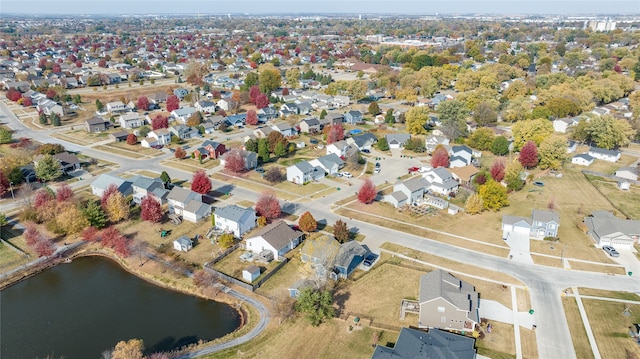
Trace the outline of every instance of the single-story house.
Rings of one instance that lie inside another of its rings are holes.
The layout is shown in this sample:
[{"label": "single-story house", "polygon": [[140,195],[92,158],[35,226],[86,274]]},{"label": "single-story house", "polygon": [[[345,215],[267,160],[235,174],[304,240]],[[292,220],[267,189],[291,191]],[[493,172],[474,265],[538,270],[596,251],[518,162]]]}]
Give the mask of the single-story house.
[{"label": "single-story house", "polygon": [[215,227],[223,231],[233,233],[236,238],[240,238],[248,231],[256,227],[256,219],[255,210],[252,208],[244,208],[234,205],[228,205],[228,206],[217,208],[214,212],[214,217]]},{"label": "single-story house", "polygon": [[617,150],[611,150],[595,147],[590,147],[588,154],[594,158],[603,160],[611,162],[617,162],[620,158],[621,152]]},{"label": "single-story house", "polygon": [[[248,170],[256,168],[258,163],[257,156],[255,152],[243,150],[239,150],[241,155],[243,159],[244,167],[245,170]],[[225,153],[220,156],[220,163],[223,167],[226,163],[226,158],[231,151]]]},{"label": "single-story house", "polygon": [[271,251],[276,259],[282,256],[297,246],[302,241],[303,233],[293,229],[285,222],[281,220],[278,220],[264,227],[252,234],[252,236],[246,239],[246,249],[258,254],[261,252],[266,250]]},{"label": "single-story house", "polygon": [[[81,168],[80,162],[76,155],[66,152],[63,152],[52,155],[57,160],[60,165],[61,172],[66,173],[72,172]],[[39,162],[43,155],[38,155],[33,159],[34,167]]]},{"label": "single-story house", "polygon": [[594,159],[593,157],[588,154],[578,154],[574,156],[573,156],[570,163],[583,166],[589,166],[593,163]]},{"label": "single-story house", "polygon": [[358,241],[353,240],[341,244],[334,263],[335,272],[338,279],[345,279],[363,262],[369,251],[362,246]]},{"label": "single-story house", "polygon": [[115,141],[116,142],[121,142],[126,141],[127,138],[130,133],[126,131],[120,131],[112,133],[110,135]]},{"label": "single-story house", "polygon": [[594,211],[591,216],[584,218],[584,222],[588,230],[587,234],[591,236],[595,241],[597,246],[601,247],[605,245],[610,245],[617,249],[631,250],[640,238],[640,220],[630,220],[617,218],[613,213],[606,211]]},{"label": "single-story house", "polygon": [[118,188],[119,192],[126,196],[133,192],[132,186],[132,182],[113,175],[107,174],[100,174],[91,184],[92,194],[101,197],[110,185],[114,185]]},{"label": "single-story house", "polygon": [[186,236],[182,236],[177,239],[173,241],[173,243],[174,249],[180,251],[187,252],[193,248],[193,241],[188,237]]},{"label": "single-story house", "polygon": [[395,133],[393,134],[387,134],[386,137],[388,144],[390,149],[399,149],[403,148],[405,143],[411,138],[410,134],[404,133]]},{"label": "single-story house", "polygon": [[637,167],[628,167],[624,166],[626,167],[622,167],[615,171],[615,176],[618,177],[629,180],[636,181],[638,180],[639,172],[639,171]]},{"label": "single-story house", "polygon": [[357,148],[361,151],[367,149],[365,150],[370,150],[372,147],[378,140],[375,135],[369,132],[367,132],[362,134],[350,137],[345,140],[350,145]]}]

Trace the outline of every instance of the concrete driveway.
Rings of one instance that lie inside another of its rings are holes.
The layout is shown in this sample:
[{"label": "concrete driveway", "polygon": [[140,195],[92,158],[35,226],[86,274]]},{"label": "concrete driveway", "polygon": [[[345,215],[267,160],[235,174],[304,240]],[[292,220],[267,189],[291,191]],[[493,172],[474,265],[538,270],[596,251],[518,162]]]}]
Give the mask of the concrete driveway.
[{"label": "concrete driveway", "polygon": [[637,257],[634,249],[631,250],[619,249],[620,256],[616,258],[610,257],[612,260],[621,265],[625,267],[625,272],[632,272],[632,276],[640,276],[640,262]]},{"label": "concrete driveway", "polygon": [[[491,300],[481,299],[480,303],[479,312],[481,318],[486,318],[486,319],[514,325],[514,313],[512,309],[496,301]],[[524,328],[531,329],[535,322],[535,312],[533,315],[526,311],[524,312],[517,312],[517,321],[520,326]]]}]

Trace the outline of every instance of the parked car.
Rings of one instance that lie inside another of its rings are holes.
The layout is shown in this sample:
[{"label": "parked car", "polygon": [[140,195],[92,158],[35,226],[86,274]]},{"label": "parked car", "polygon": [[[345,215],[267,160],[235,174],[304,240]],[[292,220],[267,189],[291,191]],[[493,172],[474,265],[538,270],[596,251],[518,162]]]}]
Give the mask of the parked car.
[{"label": "parked car", "polygon": [[408,172],[411,173],[413,173],[418,171],[421,169],[418,167],[414,167],[416,166],[408,168]]},{"label": "parked car", "polygon": [[312,144],[318,144],[318,140],[313,138],[312,138],[308,141]]},{"label": "parked car", "polygon": [[368,149],[364,149],[360,151],[367,154],[371,153],[370,152],[370,150]]},{"label": "parked car", "polygon": [[374,174],[376,174],[380,173],[381,170],[380,167],[376,167],[374,170]]},{"label": "parked car", "polygon": [[341,176],[347,178],[351,178],[353,177],[351,173],[349,172],[343,172],[342,171]]},{"label": "parked car", "polygon": [[369,253],[366,257],[363,262],[363,265],[368,267],[372,265],[375,261],[377,258],[378,257],[374,254],[372,253]]},{"label": "parked car", "polygon": [[256,170],[255,171],[259,173],[264,173],[265,171],[263,167],[258,167],[254,169]]},{"label": "parked car", "polygon": [[375,165],[376,168],[380,168],[380,163],[378,162],[376,162]]},{"label": "parked car", "polygon": [[602,247],[603,250],[609,254],[609,256],[614,257],[619,257],[620,254],[614,247],[606,245]]},{"label": "parked car", "polygon": [[537,186],[542,187],[544,186],[544,182],[540,181],[535,181],[534,180],[533,185]]},{"label": "parked car", "polygon": [[338,172],[333,175],[336,177],[342,177],[342,173]]},{"label": "parked car", "polygon": [[161,149],[164,147],[161,145],[152,145],[151,147],[155,149]]}]

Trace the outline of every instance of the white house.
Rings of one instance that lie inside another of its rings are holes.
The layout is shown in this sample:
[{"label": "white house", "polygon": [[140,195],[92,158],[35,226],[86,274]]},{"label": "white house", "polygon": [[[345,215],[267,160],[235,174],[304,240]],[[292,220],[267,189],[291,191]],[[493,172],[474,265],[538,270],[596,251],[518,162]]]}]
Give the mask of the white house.
[{"label": "white house", "polygon": [[339,157],[346,157],[352,148],[345,140],[341,140],[330,144],[326,146],[326,153],[327,155],[331,154],[335,154]]},{"label": "white house", "polygon": [[428,183],[427,189],[435,193],[445,196],[448,196],[451,192],[456,193],[459,187],[459,183],[455,180],[452,174],[444,168],[440,167],[440,168],[431,169],[423,173],[423,177]]},{"label": "white house", "polygon": [[321,167],[329,175],[335,175],[344,165],[344,161],[339,157],[333,153],[332,154],[326,155],[313,160],[309,161],[309,164],[315,167]]},{"label": "white house", "polygon": [[386,137],[388,144],[390,149],[398,149],[403,148],[405,143],[410,139],[410,134],[404,133],[395,133],[393,134],[387,134]]},{"label": "white house", "polygon": [[569,127],[576,125],[578,123],[578,119],[576,118],[558,118],[560,119],[556,119],[552,122],[553,126],[555,132],[564,133],[566,133]]},{"label": "white house", "polygon": [[521,234],[527,234],[529,238],[541,240],[547,237],[557,237],[558,233],[560,217],[557,212],[542,210],[536,210],[534,209],[530,218],[508,215],[504,215],[502,221],[503,239],[507,240],[511,236]]},{"label": "white house", "polygon": [[281,220],[278,220],[262,228],[251,236],[252,237],[246,239],[246,249],[258,254],[263,251],[271,251],[276,259],[277,259],[296,247],[301,241],[303,236],[302,232],[293,229],[285,222]]},{"label": "white house", "polygon": [[185,236],[181,236],[181,237],[173,241],[173,245],[175,250],[186,252],[187,252],[193,248],[193,242],[189,237]]},{"label": "white house", "polygon": [[172,111],[169,116],[174,119],[183,123],[186,123],[187,119],[197,111],[194,107],[184,107]]},{"label": "white house", "polygon": [[447,137],[430,134],[426,137],[425,142],[425,146],[426,150],[430,153],[433,152],[438,145],[449,146],[450,141]]},{"label": "white house", "polygon": [[392,204],[397,208],[405,204],[414,204],[423,198],[429,184],[424,178],[419,177],[415,177],[404,181],[396,183],[393,188],[393,192],[385,197],[384,200]]},{"label": "white house", "polygon": [[325,171],[321,167],[312,165],[307,161],[303,161],[287,167],[287,181],[293,182],[293,183],[301,185],[308,182],[316,181],[324,177]]},{"label": "white house", "polygon": [[119,116],[118,119],[119,123],[122,128],[136,128],[144,125],[144,118],[140,117],[137,113],[127,113]]},{"label": "white house", "polygon": [[617,150],[611,150],[595,147],[590,147],[588,154],[594,158],[603,160],[611,162],[617,162],[620,158],[621,152]]},{"label": "white house", "polygon": [[450,168],[463,167],[472,164],[473,150],[465,145],[459,146],[452,146],[450,154],[451,155],[450,160]]},{"label": "white house", "polygon": [[154,139],[157,144],[162,145],[166,145],[170,143],[171,141],[171,132],[165,128],[161,128],[153,131],[150,131],[147,136],[148,137]]},{"label": "white house", "polygon": [[132,182],[113,175],[105,174],[100,174],[91,184],[92,193],[98,197],[102,197],[107,188],[111,185],[115,185],[118,189],[123,195],[128,195],[132,193]]},{"label": "white house", "polygon": [[229,205],[224,207],[218,208],[214,211],[215,226],[219,229],[228,232],[233,233],[236,238],[240,238],[248,231],[256,227],[256,219],[255,210],[252,208],[244,208],[234,205]]},{"label": "white house", "polygon": [[625,179],[635,181],[638,181],[639,171],[637,167],[625,167],[627,166],[619,168],[615,173],[615,176]]},{"label": "white house", "polygon": [[204,113],[215,113],[216,111],[216,103],[215,103],[211,101],[203,100],[199,100],[201,101],[196,102],[195,107],[196,110],[201,112]]},{"label": "white house", "polygon": [[578,154],[574,156],[573,156],[570,163],[583,166],[589,166],[593,163],[594,159],[593,157],[588,154]]},{"label": "white house", "polygon": [[113,113],[122,112],[126,110],[126,108],[125,104],[121,101],[114,101],[116,102],[111,102],[107,103],[106,108],[107,112]]},{"label": "white house", "polygon": [[180,215],[182,216],[184,220],[192,222],[198,222],[203,219],[211,213],[211,206],[202,202],[202,195],[196,192],[175,185],[171,190],[167,197],[167,199],[169,206],[169,213]]}]

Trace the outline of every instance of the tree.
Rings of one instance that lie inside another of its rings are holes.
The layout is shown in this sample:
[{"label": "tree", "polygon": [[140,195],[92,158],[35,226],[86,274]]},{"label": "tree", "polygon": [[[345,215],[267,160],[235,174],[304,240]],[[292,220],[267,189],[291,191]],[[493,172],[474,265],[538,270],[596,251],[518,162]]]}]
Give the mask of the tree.
[{"label": "tree", "polygon": [[509,205],[506,188],[497,182],[492,180],[488,180],[484,185],[480,186],[478,193],[482,200],[485,209],[496,211],[503,207]]},{"label": "tree", "polygon": [[469,146],[478,150],[485,151],[490,149],[495,137],[494,132],[490,129],[485,127],[481,127],[476,130],[469,136],[468,141]]},{"label": "tree", "polygon": [[40,112],[39,117],[39,123],[43,125],[47,125],[49,122],[48,116],[44,112]]},{"label": "tree", "polygon": [[473,114],[473,118],[476,123],[480,126],[486,126],[494,124],[497,122],[498,115],[491,104],[487,101],[483,101],[478,104],[475,108]]},{"label": "tree", "polygon": [[55,127],[61,126],[60,116],[57,113],[53,112],[52,112],[49,117],[49,118],[51,122],[52,126],[57,126]]},{"label": "tree", "polygon": [[221,235],[220,235],[217,240],[219,246],[225,249],[229,248],[234,245],[235,241],[235,239],[233,233],[225,233]]},{"label": "tree", "polygon": [[80,232],[89,225],[89,222],[80,209],[75,204],[68,202],[62,202],[57,205],[56,211],[56,215],[54,219],[58,232],[68,235]]},{"label": "tree", "polygon": [[470,214],[476,214],[481,213],[484,209],[484,205],[482,197],[476,193],[472,193],[467,199],[465,203],[465,211]]},{"label": "tree", "polygon": [[162,219],[164,214],[161,203],[152,195],[149,194],[142,198],[140,208],[141,206],[141,218],[146,221],[154,223],[159,223]]},{"label": "tree", "polygon": [[269,99],[266,94],[262,93],[257,96],[255,106],[256,104],[256,108],[261,109],[265,108],[269,106]]},{"label": "tree", "polygon": [[334,124],[329,127],[329,131],[327,137],[327,144],[332,144],[332,143],[340,141],[344,139],[344,129],[342,125],[343,124]]},{"label": "tree", "polygon": [[286,71],[285,76],[287,83],[287,85],[293,88],[297,88],[298,87],[299,81],[301,75],[300,73],[300,69],[296,67],[295,67]]},{"label": "tree", "polygon": [[151,124],[153,131],[164,128],[168,128],[169,124],[168,123],[168,118],[162,114],[157,114],[152,120]]},{"label": "tree", "polygon": [[10,143],[13,141],[12,137],[12,133],[8,130],[4,128],[0,128],[0,144],[5,144]]},{"label": "tree", "polygon": [[327,290],[322,291],[309,287],[302,289],[295,305],[296,310],[299,312],[304,313],[313,326],[318,326],[326,319],[332,319],[335,315],[335,311],[333,307],[333,296],[331,292]]},{"label": "tree", "polygon": [[[257,97],[261,94],[259,87],[255,85],[251,85],[249,89],[249,94],[250,102],[255,105]],[[246,82],[245,80],[245,84],[246,86]]]},{"label": "tree", "polygon": [[375,199],[377,195],[377,190],[375,184],[370,180],[372,179],[367,178],[361,187],[357,194],[358,199],[361,203],[368,204],[372,203]]},{"label": "tree", "polygon": [[281,86],[281,76],[280,71],[273,66],[273,64],[263,64],[258,67],[259,79],[259,83],[260,91],[264,94],[270,94],[274,90]]},{"label": "tree", "polygon": [[54,156],[47,154],[39,159],[35,167],[35,173],[38,178],[45,182],[47,182],[59,178],[62,174],[62,170],[60,164]]},{"label": "tree", "polygon": [[522,173],[524,169],[519,161],[513,161],[512,163],[508,164],[505,170],[505,175],[504,180],[507,185],[507,189],[511,191],[516,191],[520,190],[523,186],[524,182],[521,177]]},{"label": "tree", "polygon": [[6,216],[4,213],[0,213],[0,239],[1,241],[2,237],[1,233],[2,227],[6,226],[8,223],[8,221]]},{"label": "tree", "polygon": [[258,156],[262,162],[263,163],[265,163],[269,161],[270,157],[269,144],[266,138],[262,138],[258,140]]},{"label": "tree", "polygon": [[557,170],[561,168],[568,158],[567,149],[566,151],[567,143],[564,138],[557,136],[551,136],[543,141],[540,146],[538,154],[540,158],[539,165],[541,169],[550,169]]},{"label": "tree", "polygon": [[4,171],[0,170],[0,196],[4,196],[7,192],[11,190],[11,186],[10,182],[7,178],[7,177],[4,173]]},{"label": "tree", "polygon": [[242,172],[245,168],[243,153],[240,149],[234,148],[225,154],[225,162],[224,166],[225,170],[232,171],[230,172],[237,173]]},{"label": "tree", "polygon": [[174,154],[175,158],[180,159],[181,159],[185,158],[186,154],[185,150],[181,147],[177,147],[175,150]]},{"label": "tree", "polygon": [[117,343],[112,353],[111,359],[143,359],[144,355],[144,345],[142,340],[138,339],[131,339],[127,341],[121,341]]},{"label": "tree", "polygon": [[278,158],[284,157],[287,153],[287,150],[284,143],[282,142],[277,142],[275,147],[274,150],[274,155]]},{"label": "tree", "polygon": [[373,116],[377,115],[381,112],[378,103],[375,101],[374,101],[369,104],[368,109],[369,114],[370,114]]},{"label": "tree", "polygon": [[384,122],[391,125],[395,123],[395,117],[393,111],[393,109],[389,108],[391,109],[388,109],[385,115]]},{"label": "tree", "polygon": [[[65,202],[70,200],[73,196],[73,191],[71,187],[67,184],[66,183],[62,183],[56,190],[56,201],[59,202]],[[1,179],[0,182],[1,184]]]},{"label": "tree", "polygon": [[91,226],[86,228],[82,231],[81,237],[86,241],[93,242],[99,239],[98,238],[99,230],[95,227]]},{"label": "tree", "polygon": [[169,95],[166,102],[166,108],[168,112],[171,112],[177,109],[179,109],[180,105],[180,99],[175,95]]},{"label": "tree", "polygon": [[519,121],[511,127],[513,135],[513,145],[515,151],[520,151],[521,149],[527,141],[533,141],[537,147],[542,143],[542,141],[554,133],[552,122],[545,119],[536,119],[534,120]]},{"label": "tree", "polygon": [[199,288],[205,288],[213,285],[216,281],[216,279],[214,275],[204,269],[201,269],[193,272],[193,279],[194,285],[195,285]]},{"label": "tree", "polygon": [[264,177],[266,180],[273,184],[281,182],[285,179],[285,177],[282,172],[278,167],[271,167],[265,172]]},{"label": "tree", "polygon": [[424,139],[416,138],[410,138],[405,142],[404,147],[404,149],[408,151],[412,151],[416,153],[422,153],[426,151],[426,149]]},{"label": "tree", "polygon": [[204,170],[199,170],[194,173],[192,179],[191,190],[201,194],[206,194],[210,192],[212,188],[211,182],[208,176]]},{"label": "tree", "polygon": [[279,218],[281,215],[281,207],[277,198],[274,192],[269,190],[261,193],[256,203],[256,211],[258,216],[264,216],[268,220]]},{"label": "tree", "polygon": [[187,120],[186,124],[191,127],[195,127],[199,126],[202,122],[203,118],[202,114],[198,111],[197,111],[191,115]]},{"label": "tree", "polygon": [[105,212],[107,216],[112,223],[116,223],[124,219],[128,218],[129,214],[129,204],[127,200],[122,193],[116,192],[108,197],[106,204]]},{"label": "tree", "polygon": [[127,135],[126,143],[129,145],[133,145],[137,144],[137,136],[135,134],[131,133]]},{"label": "tree", "polygon": [[449,154],[447,150],[444,146],[440,145],[437,145],[432,155],[431,162],[431,166],[435,168],[442,167],[448,167],[449,165]]},{"label": "tree", "polygon": [[323,109],[320,114],[320,119],[324,119],[328,113],[327,113],[326,109]]},{"label": "tree", "polygon": [[136,106],[139,110],[146,111],[149,109],[150,103],[149,99],[145,96],[140,96],[137,100]]},{"label": "tree", "polygon": [[350,240],[350,233],[346,223],[342,220],[338,219],[333,226],[333,230],[334,238],[339,241],[337,242],[344,243]]},{"label": "tree", "polygon": [[246,118],[246,124],[249,125],[257,125],[258,123],[258,118],[257,114],[255,110],[251,109],[252,110],[247,111]]},{"label": "tree", "polygon": [[405,122],[406,126],[406,130],[411,134],[425,134],[426,130],[425,126],[429,120],[429,111],[428,107],[422,106],[418,107],[412,107],[406,114],[406,118]]},{"label": "tree", "polygon": [[300,216],[298,224],[301,230],[305,232],[312,232],[316,230],[317,228],[317,223],[315,219],[309,211],[306,211]]},{"label": "tree", "polygon": [[388,151],[389,149],[388,141],[387,141],[386,137],[383,137],[379,138],[377,145],[378,150],[383,151]]},{"label": "tree", "polygon": [[588,139],[594,143],[598,147],[608,149],[612,149],[629,144],[631,139],[635,136],[635,132],[627,120],[620,119],[616,119],[610,115],[604,116],[596,116],[590,120],[586,129]]},{"label": "tree", "polygon": [[22,98],[22,95],[20,91],[12,87],[13,88],[8,89],[6,95],[7,99],[8,99],[13,102],[15,102]]},{"label": "tree", "polygon": [[267,139],[266,137],[269,147],[269,152],[273,153],[275,150],[277,144],[280,143],[286,144],[287,142],[286,138],[280,132],[276,131],[273,131],[268,134]]},{"label": "tree", "polygon": [[532,141],[528,141],[522,148],[520,152],[518,160],[524,168],[531,168],[535,167],[538,163],[538,152],[536,144]]},{"label": "tree", "polygon": [[165,188],[167,188],[170,183],[171,185],[171,179],[169,175],[166,171],[162,171],[161,176],[160,174],[160,179],[163,183]]},{"label": "tree", "polygon": [[244,146],[246,151],[257,153],[258,151],[258,143],[257,141],[252,139],[248,139],[245,143],[245,145]]},{"label": "tree", "polygon": [[501,156],[503,156],[509,153],[509,143],[507,139],[503,136],[496,136],[493,140],[491,144],[491,152],[496,155]]},{"label": "tree", "polygon": [[102,230],[101,237],[101,241],[103,245],[104,246],[113,248],[118,240],[122,235],[120,231],[114,226],[110,226]]},{"label": "tree", "polygon": [[65,147],[60,144],[56,144],[46,143],[48,144],[43,144],[38,147],[36,151],[36,154],[40,154],[45,155],[45,154],[54,155],[59,153],[66,152],[66,151]]},{"label": "tree", "polygon": [[505,164],[503,159],[501,158],[497,158],[493,163],[491,168],[490,171],[492,179],[497,182],[501,182],[505,175]]},{"label": "tree", "polygon": [[96,99],[95,104],[96,108],[98,112],[102,112],[104,109],[104,104],[98,99]]},{"label": "tree", "polygon": [[469,114],[469,111],[463,102],[455,100],[450,100],[442,102],[438,105],[437,112],[439,116],[439,120],[441,123],[442,130],[445,136],[452,139],[458,138],[466,135],[466,119]]},{"label": "tree", "polygon": [[55,251],[56,248],[51,239],[45,237],[41,235],[39,239],[35,244],[33,247],[36,253],[39,257],[48,257],[52,255]]}]

